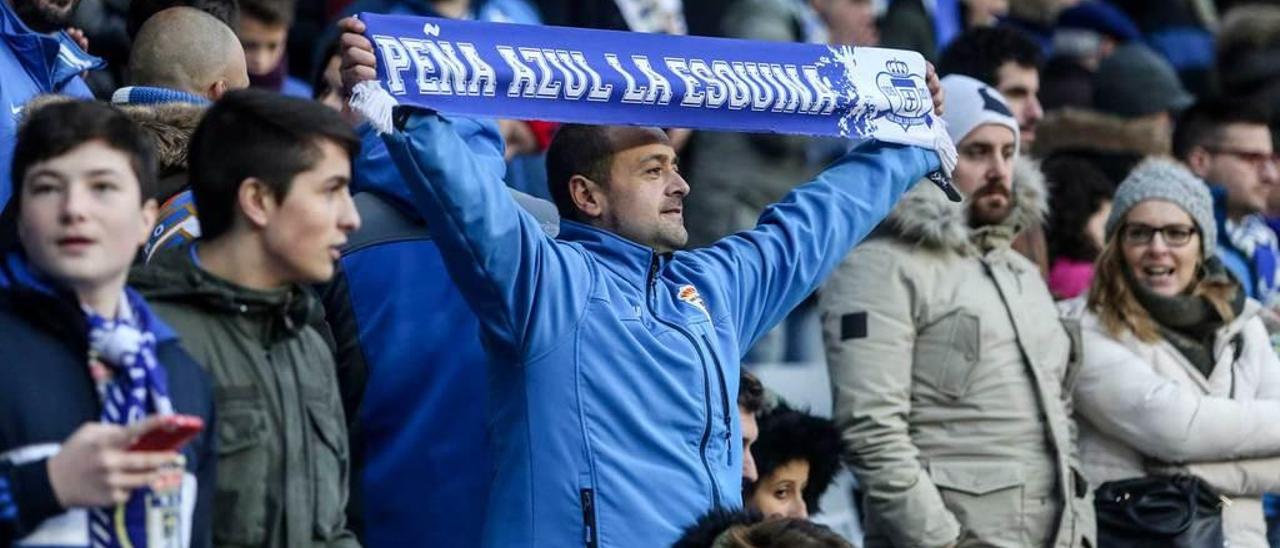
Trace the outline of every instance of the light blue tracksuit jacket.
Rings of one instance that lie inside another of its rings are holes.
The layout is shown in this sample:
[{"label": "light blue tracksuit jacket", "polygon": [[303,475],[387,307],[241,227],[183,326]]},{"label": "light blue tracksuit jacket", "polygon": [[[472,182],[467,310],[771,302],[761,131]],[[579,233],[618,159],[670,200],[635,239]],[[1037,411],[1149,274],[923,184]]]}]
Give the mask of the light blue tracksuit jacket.
[{"label": "light blue tracksuit jacket", "polygon": [[0,208],[4,207],[10,196],[12,189],[10,174],[18,124],[26,102],[40,94],[57,93],[85,99],[92,99],[92,93],[80,77],[81,72],[105,66],[103,61],[84,52],[63,32],[44,34],[34,32],[19,19],[7,2],[0,1]]},{"label": "light blue tracksuit jacket", "polygon": [[482,335],[491,360],[489,421],[495,466],[485,528],[485,545],[494,547],[667,546],[702,514],[715,506],[740,507],[742,444],[736,404],[740,357],[755,341],[817,287],[848,251],[883,219],[903,192],[939,165],[934,151],[873,143],[852,152],[764,213],[757,228],[728,237],[708,248],[660,255],[647,247],[583,224],[563,220],[558,238],[552,239],[513,200],[501,180],[479,164],[447,121],[432,113],[416,112],[401,120],[403,126],[383,139],[437,240],[449,273],[480,320]]}]

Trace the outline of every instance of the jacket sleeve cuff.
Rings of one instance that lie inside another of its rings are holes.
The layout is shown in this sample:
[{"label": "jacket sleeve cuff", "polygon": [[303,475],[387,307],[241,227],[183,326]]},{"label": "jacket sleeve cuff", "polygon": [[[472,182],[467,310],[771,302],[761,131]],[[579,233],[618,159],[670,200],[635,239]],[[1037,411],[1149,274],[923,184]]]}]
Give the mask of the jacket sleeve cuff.
[{"label": "jacket sleeve cuff", "polygon": [[7,475],[13,505],[17,508],[16,517],[17,529],[20,535],[34,530],[46,519],[65,512],[58,501],[49,477],[47,465],[48,459],[41,459],[12,467]]}]

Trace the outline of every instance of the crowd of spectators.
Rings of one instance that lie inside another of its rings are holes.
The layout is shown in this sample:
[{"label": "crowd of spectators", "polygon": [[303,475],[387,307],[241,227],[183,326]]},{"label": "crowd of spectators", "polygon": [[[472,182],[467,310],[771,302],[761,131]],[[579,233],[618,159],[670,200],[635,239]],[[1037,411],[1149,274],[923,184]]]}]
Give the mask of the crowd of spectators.
[{"label": "crowd of spectators", "polygon": [[[1094,495],[1134,481],[1191,477],[1211,498],[1226,546],[1280,548],[1280,415],[1280,1],[1236,0],[0,0],[0,228],[0,546],[311,546],[1050,547],[1121,546],[1112,510]],[[922,179],[942,165],[931,149],[819,137],[485,119],[406,109],[383,135],[347,104],[354,86],[376,77],[375,55],[355,14],[362,12],[919,51],[932,64],[927,82],[959,156],[952,178],[964,201],[952,202]],[[751,370],[795,361],[823,364],[833,406],[814,410],[781,398]],[[845,498],[861,523],[855,536],[819,525],[824,495]],[[181,426],[175,416],[204,425],[172,445],[148,446]]]}]

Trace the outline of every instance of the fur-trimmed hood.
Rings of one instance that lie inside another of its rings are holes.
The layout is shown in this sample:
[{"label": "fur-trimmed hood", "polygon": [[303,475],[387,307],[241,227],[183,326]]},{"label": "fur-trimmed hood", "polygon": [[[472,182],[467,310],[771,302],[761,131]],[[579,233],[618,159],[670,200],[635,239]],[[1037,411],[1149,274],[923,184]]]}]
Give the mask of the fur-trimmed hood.
[{"label": "fur-trimmed hood", "polygon": [[1009,246],[1017,233],[1034,223],[1043,224],[1048,208],[1045,179],[1037,163],[1025,157],[1015,160],[1013,179],[1013,209],[1007,219],[998,225],[974,229],[969,226],[969,200],[959,203],[952,202],[932,184],[919,184],[903,197],[881,227],[890,234],[928,248],[947,249],[963,255],[972,255],[997,246]]},{"label": "fur-trimmed hood", "polygon": [[187,149],[191,136],[206,110],[206,106],[174,102],[176,103],[115,105],[124,112],[151,137],[156,150],[159,172],[162,177],[178,171],[187,171]]},{"label": "fur-trimmed hood", "polygon": [[[156,154],[158,182],[157,197],[162,201],[181,190],[187,184],[186,175],[188,167],[187,152],[190,139],[208,106],[174,102],[158,104],[112,104],[126,114],[150,137]],[[37,97],[28,102],[24,113],[25,117],[45,106],[78,99],[68,96],[51,94]]]},{"label": "fur-trimmed hood", "polygon": [[[191,136],[206,110],[205,106],[183,103],[166,103],[160,104],[112,105],[126,114],[151,137],[155,148],[160,176],[164,176],[175,169],[185,171],[187,167],[187,146]],[[24,116],[28,116],[43,107],[53,104],[77,100],[68,96],[52,94],[37,97],[28,102]]]},{"label": "fur-trimmed hood", "polygon": [[1135,121],[1095,111],[1068,107],[1049,114],[1039,122],[1033,152],[1037,157],[1046,158],[1057,152],[1076,151],[1135,154],[1140,156],[1169,155],[1171,150],[1171,137],[1165,128],[1151,121]]}]

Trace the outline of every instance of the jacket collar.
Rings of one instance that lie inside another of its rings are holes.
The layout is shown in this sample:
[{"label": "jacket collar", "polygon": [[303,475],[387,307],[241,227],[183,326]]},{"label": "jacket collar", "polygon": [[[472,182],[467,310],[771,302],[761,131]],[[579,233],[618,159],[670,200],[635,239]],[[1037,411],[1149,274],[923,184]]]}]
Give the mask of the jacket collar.
[{"label": "jacket collar", "polygon": [[951,202],[932,185],[918,185],[906,194],[885,221],[884,228],[897,237],[934,249],[945,249],[964,255],[983,254],[998,247],[1009,247],[1017,234],[1028,226],[1043,222],[1047,209],[1047,198],[1043,174],[1034,162],[1021,156],[1015,163],[1013,178],[1013,209],[1007,219],[1001,224],[974,229],[970,227],[968,214],[969,200],[959,203]]},{"label": "jacket collar", "polygon": [[[8,293],[10,298],[37,322],[54,332],[77,341],[87,338],[88,324],[77,298],[73,293],[33,268],[23,253],[14,251],[0,256],[0,290]],[[135,314],[150,317],[149,327],[158,344],[177,339],[177,333],[147,307],[146,300],[130,298],[135,306],[141,306],[146,310],[135,310]],[[131,297],[139,296],[132,288],[126,286],[124,290]]]},{"label": "jacket collar", "polygon": [[265,323],[263,335],[268,342],[292,336],[303,329],[323,319],[323,313],[317,298],[305,288],[295,284],[283,289],[268,291],[245,288],[209,273],[198,265],[193,244],[157,253],[146,266],[134,268],[129,280],[147,299],[158,302],[180,302],[195,305],[216,314],[248,317]]},{"label": "jacket collar", "polygon": [[85,52],[64,32],[41,34],[30,29],[4,1],[0,1],[0,40],[10,45],[16,56],[27,72],[45,92],[52,92],[61,88],[84,71],[105,67],[105,61]]},{"label": "jacket collar", "polygon": [[658,255],[653,249],[637,243],[611,232],[578,222],[562,219],[558,238],[564,241],[578,243],[591,252],[608,268],[620,276],[643,288]]}]

